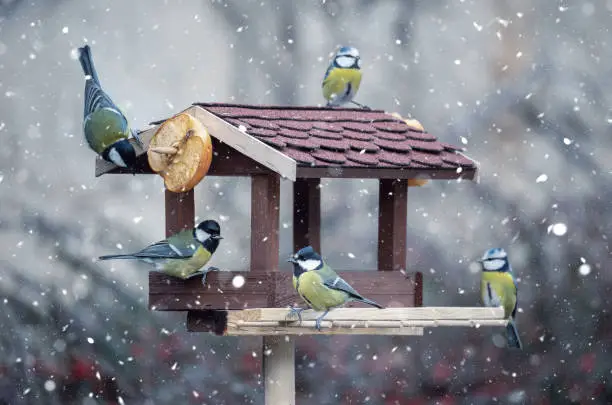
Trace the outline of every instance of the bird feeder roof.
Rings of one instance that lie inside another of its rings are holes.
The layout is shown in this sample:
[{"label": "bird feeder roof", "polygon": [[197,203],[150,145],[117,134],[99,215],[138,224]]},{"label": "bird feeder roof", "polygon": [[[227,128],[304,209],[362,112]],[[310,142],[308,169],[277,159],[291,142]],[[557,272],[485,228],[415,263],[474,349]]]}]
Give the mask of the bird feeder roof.
[{"label": "bird feeder roof", "polygon": [[[465,178],[474,179],[477,169],[477,163],[460,152],[461,148],[440,142],[435,136],[411,126],[404,121],[381,110],[370,110],[347,108],[337,108],[270,106],[206,103],[196,103],[201,107],[246,133],[256,138],[296,161],[298,168],[329,169],[347,168],[356,169],[396,169],[414,172],[414,177]],[[331,170],[319,170],[320,174]],[[345,177],[337,169],[340,177]]]},{"label": "bird feeder roof", "polygon": [[[252,163],[250,167],[235,175],[255,174],[256,170],[264,169],[273,171],[293,181],[297,178],[351,178],[406,179],[415,178],[438,179],[475,179],[477,175],[477,163],[462,153],[462,149],[439,141],[436,137],[382,110],[371,110],[348,108],[341,108],[250,105],[217,103],[196,103],[184,111],[194,115],[208,130],[214,141],[214,150],[222,150],[225,157],[230,158],[231,150],[240,154]],[[130,172],[98,158],[96,165],[96,175]],[[145,151],[137,147],[140,173],[150,173]],[[141,135],[147,145],[155,128],[151,128]],[[217,170],[214,162],[210,174],[214,174]],[[151,123],[156,126],[166,120]]]}]

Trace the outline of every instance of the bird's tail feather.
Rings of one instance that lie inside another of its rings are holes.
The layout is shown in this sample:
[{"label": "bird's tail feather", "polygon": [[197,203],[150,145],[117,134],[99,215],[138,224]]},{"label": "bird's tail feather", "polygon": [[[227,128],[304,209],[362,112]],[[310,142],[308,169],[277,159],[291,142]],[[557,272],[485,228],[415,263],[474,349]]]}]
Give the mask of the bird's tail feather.
[{"label": "bird's tail feather", "polygon": [[522,345],[514,320],[510,320],[506,327],[507,332],[507,336],[508,346],[512,348],[515,348],[522,349]]},{"label": "bird's tail feather", "polygon": [[94,66],[89,45],[85,45],[79,49],[79,60],[85,75],[91,77],[99,86],[100,84],[96,70]]},{"label": "bird's tail feather", "polygon": [[381,305],[371,300],[362,297],[362,298],[357,299],[357,301],[362,302],[369,305],[376,307],[380,309],[384,309],[385,308]]},{"label": "bird's tail feather", "polygon": [[101,256],[97,259],[101,260],[105,260],[122,259],[135,259],[135,256],[134,256],[130,254],[120,254],[118,255],[109,255]]}]

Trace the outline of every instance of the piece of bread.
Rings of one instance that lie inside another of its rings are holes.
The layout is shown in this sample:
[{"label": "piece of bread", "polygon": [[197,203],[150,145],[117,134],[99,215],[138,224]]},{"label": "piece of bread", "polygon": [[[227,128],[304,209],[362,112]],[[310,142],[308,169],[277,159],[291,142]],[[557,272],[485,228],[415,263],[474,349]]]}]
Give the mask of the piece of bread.
[{"label": "piece of bread", "polygon": [[194,188],[204,177],[209,170],[212,159],[212,141],[206,129],[199,120],[186,113],[181,113],[162,123],[152,138],[147,151],[149,165],[151,169],[163,177],[166,188],[173,192],[185,192]]},{"label": "piece of bread", "polygon": [[[402,120],[413,130],[420,132],[425,132],[424,128],[418,120],[414,119],[407,119],[402,117],[399,113],[395,112],[390,114],[398,119]],[[423,186],[430,181],[427,179],[422,179],[415,178],[411,179],[408,179],[408,187],[418,187]]]}]

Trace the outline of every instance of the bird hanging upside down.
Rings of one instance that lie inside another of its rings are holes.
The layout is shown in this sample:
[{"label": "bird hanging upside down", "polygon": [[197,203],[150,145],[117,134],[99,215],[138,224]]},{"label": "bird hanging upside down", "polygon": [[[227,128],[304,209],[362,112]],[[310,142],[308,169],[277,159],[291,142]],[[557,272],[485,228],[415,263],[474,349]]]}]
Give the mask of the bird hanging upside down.
[{"label": "bird hanging upside down", "polygon": [[86,78],[84,101],[84,114],[83,129],[85,138],[89,146],[105,160],[121,167],[134,169],[136,161],[136,155],[134,147],[128,140],[131,134],[142,147],[142,143],[136,131],[131,130],[125,116],[102,88],[92,59],[90,47],[86,45],[79,49],[79,60]]}]

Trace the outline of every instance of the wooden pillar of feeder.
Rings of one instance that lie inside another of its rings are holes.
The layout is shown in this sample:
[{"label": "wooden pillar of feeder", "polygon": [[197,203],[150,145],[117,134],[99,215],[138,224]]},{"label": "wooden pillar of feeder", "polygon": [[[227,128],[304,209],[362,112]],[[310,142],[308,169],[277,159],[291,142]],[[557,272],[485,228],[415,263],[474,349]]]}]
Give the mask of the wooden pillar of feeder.
[{"label": "wooden pillar of feeder", "polygon": [[277,174],[252,175],[251,194],[251,271],[274,271],[278,270],[279,258],[279,215],[280,179]]},{"label": "wooden pillar of feeder", "polygon": [[[175,193],[165,189],[165,203],[166,237],[170,237],[177,232],[195,227],[195,198],[193,189],[183,193]],[[225,326],[225,311],[205,310],[199,311],[199,321],[202,326],[218,335],[222,334]]]},{"label": "wooden pillar of feeder", "polygon": [[407,195],[408,185],[406,180],[382,179],[379,182],[379,205],[378,228],[378,269],[391,271],[396,270],[406,270],[406,255],[407,251],[406,244],[407,222]]},{"label": "wooden pillar of feeder", "polygon": [[192,190],[182,193],[175,193],[165,189],[165,209],[166,231],[166,238],[182,230],[192,228],[194,227],[195,207],[194,191]]},{"label": "wooden pillar of feeder", "polygon": [[[272,174],[252,175],[251,188],[251,272],[279,271],[279,217],[280,179],[279,174]],[[265,405],[287,404],[291,405],[295,404],[295,378],[294,341],[283,336],[267,336],[263,338],[262,351],[262,363],[265,392]],[[274,306],[274,294],[272,291],[269,296],[269,305]]]},{"label": "wooden pillar of feeder", "polygon": [[264,337],[263,370],[264,368],[264,392],[266,405],[275,405],[279,404],[288,405],[295,405],[295,361],[294,338],[290,336],[277,335]]},{"label": "wooden pillar of feeder", "polygon": [[293,183],[293,239],[294,253],[306,246],[311,245],[315,251],[321,253],[321,238],[320,234],[321,218],[321,201],[320,178],[314,178],[304,179],[300,178]]}]

